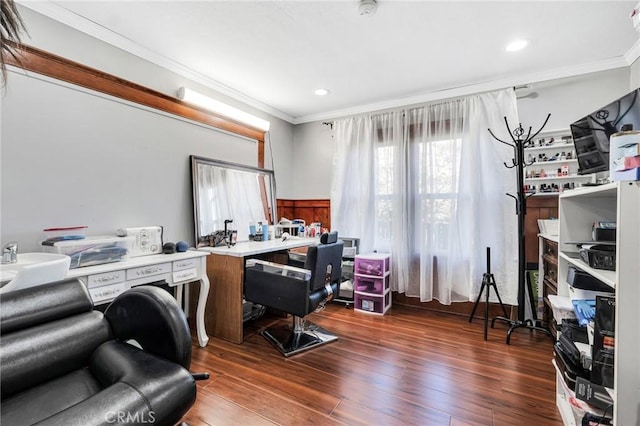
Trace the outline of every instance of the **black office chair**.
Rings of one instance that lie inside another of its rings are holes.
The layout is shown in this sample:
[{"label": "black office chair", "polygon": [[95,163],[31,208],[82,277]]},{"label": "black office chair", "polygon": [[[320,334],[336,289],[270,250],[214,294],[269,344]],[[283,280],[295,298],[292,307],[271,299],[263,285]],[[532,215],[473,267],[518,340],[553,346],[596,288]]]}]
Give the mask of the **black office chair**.
[{"label": "black office chair", "polygon": [[303,318],[309,314],[321,308],[336,295],[338,295],[341,278],[341,265],[344,241],[338,240],[337,232],[322,234],[319,245],[309,247],[304,265],[304,269],[297,267],[256,260],[248,261],[245,278],[245,299],[255,303],[279,310],[293,315],[293,325],[266,329],[260,333],[287,357],[337,339],[338,337]]}]

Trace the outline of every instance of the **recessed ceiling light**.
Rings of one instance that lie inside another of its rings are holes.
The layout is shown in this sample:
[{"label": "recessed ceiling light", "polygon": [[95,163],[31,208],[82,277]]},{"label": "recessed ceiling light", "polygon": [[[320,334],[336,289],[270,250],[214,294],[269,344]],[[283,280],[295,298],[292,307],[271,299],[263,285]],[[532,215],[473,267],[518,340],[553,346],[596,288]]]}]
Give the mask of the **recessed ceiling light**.
[{"label": "recessed ceiling light", "polygon": [[506,46],[506,51],[510,52],[514,52],[520,50],[524,48],[528,45],[528,41],[524,40],[517,40],[513,42]]},{"label": "recessed ceiling light", "polygon": [[323,88],[319,88],[314,90],[314,94],[318,96],[324,96],[330,94],[330,90]]}]

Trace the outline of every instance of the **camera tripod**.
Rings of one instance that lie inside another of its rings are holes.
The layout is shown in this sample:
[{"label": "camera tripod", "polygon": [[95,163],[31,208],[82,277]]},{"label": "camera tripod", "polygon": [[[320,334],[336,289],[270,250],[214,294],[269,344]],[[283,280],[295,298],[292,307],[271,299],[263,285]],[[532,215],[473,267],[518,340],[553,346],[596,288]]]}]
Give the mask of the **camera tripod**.
[{"label": "camera tripod", "polygon": [[[493,288],[502,309],[505,318],[508,317],[506,309],[500,297],[495,280],[490,267],[490,247],[487,247],[487,267],[486,271],[483,275],[483,278],[480,290],[469,319],[469,322],[472,322],[475,313],[482,296],[483,291],[486,291],[484,321],[484,340],[487,341],[487,334],[489,315],[489,303],[491,288]],[[492,329],[493,327],[493,320],[492,322]]]}]

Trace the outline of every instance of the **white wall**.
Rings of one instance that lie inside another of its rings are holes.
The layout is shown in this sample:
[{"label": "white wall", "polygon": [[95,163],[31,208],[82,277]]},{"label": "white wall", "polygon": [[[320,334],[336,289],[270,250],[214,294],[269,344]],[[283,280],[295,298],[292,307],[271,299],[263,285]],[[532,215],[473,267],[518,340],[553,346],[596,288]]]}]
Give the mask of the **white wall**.
[{"label": "white wall", "polygon": [[[519,116],[523,126],[532,126],[535,130],[543,123],[548,113],[552,115],[544,130],[559,130],[568,129],[570,124],[578,119],[630,91],[630,69],[626,67],[597,73],[533,84],[533,90],[537,96],[518,99]],[[294,191],[296,199],[330,198],[333,139],[331,129],[317,121],[296,126],[294,133],[294,175],[297,188]]]},{"label": "white wall", "polygon": [[293,135],[294,141],[294,148],[293,171],[296,183],[293,199],[326,199],[330,198],[332,162],[333,152],[333,140],[331,127],[320,122],[312,122],[295,126]]},{"label": "white wall", "polygon": [[636,59],[634,63],[631,65],[630,70],[630,87],[631,89],[640,88],[640,59]]},{"label": "white wall", "polygon": [[629,78],[630,70],[628,66],[616,69],[590,74],[538,83],[532,83],[532,88],[538,97],[525,97],[518,100],[518,113],[523,126],[531,126],[535,129],[541,125],[548,113],[552,115],[544,130],[561,130],[568,129],[570,124],[579,119],[618,98],[630,92]]},{"label": "white wall", "polygon": [[[23,42],[79,63],[114,75],[171,96],[175,96],[179,87],[186,86],[262,118],[271,121],[270,135],[272,144],[267,144],[265,155],[265,168],[274,169],[277,182],[278,198],[292,198],[293,185],[292,180],[292,169],[288,166],[292,160],[293,125],[186,78],[76,30],[25,7],[19,6],[19,11],[26,24],[28,36],[23,38]],[[276,162],[279,168],[272,167],[271,156],[277,158]],[[252,157],[257,165],[257,150],[256,155]]]},{"label": "white wall", "polygon": [[[87,225],[92,235],[111,233],[122,226],[164,225],[166,241],[194,241],[189,155],[196,155],[252,165],[257,165],[257,142],[166,114],[34,74],[26,75],[21,70],[11,69],[5,92],[0,94],[2,103],[0,152],[1,178],[0,243],[18,240],[21,251],[38,250],[43,228],[56,226]],[[212,95],[216,93],[182,77],[25,8],[20,8],[30,36],[24,38],[25,43],[173,96],[179,86],[185,85]],[[222,96],[216,97],[272,122],[266,148],[266,167],[270,169],[272,147],[279,198],[292,198],[292,153],[293,125]]]}]

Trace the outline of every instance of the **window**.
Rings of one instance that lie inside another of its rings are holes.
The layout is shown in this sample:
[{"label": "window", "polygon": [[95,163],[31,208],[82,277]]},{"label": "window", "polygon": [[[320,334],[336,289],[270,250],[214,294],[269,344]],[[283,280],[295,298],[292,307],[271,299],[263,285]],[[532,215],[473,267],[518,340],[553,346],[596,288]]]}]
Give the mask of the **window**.
[{"label": "window", "polygon": [[376,171],[375,175],[376,183],[375,187],[376,193],[376,241],[383,246],[380,247],[389,249],[392,235],[392,228],[393,212],[392,207],[393,201],[392,197],[394,192],[394,147],[390,146],[381,146],[376,149]]},{"label": "window", "polygon": [[415,229],[421,229],[421,239],[415,244],[428,244],[435,250],[445,250],[448,239],[450,222],[455,212],[455,206],[458,190],[458,177],[461,142],[460,138],[452,140],[439,140],[419,143],[417,147],[419,162],[417,166],[418,181],[415,193],[417,207]]},{"label": "window", "polygon": [[[408,216],[410,229],[417,230],[413,234],[412,247],[416,248],[428,244],[435,250],[442,250],[446,249],[450,221],[454,213],[458,189],[458,178],[461,143],[460,138],[451,140],[437,140],[414,143],[410,151],[409,166],[407,170],[401,170],[402,166],[397,159],[396,147],[381,144],[376,151],[376,246],[386,250],[391,244],[394,215],[393,208],[402,208]],[[407,181],[408,193],[406,197],[400,197],[401,185],[396,180]],[[401,201],[394,205],[394,200],[406,200],[403,206]],[[411,236],[396,236],[396,238],[411,238]]]}]

